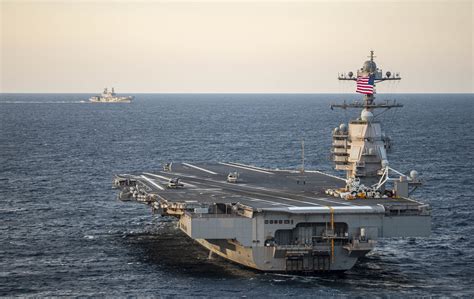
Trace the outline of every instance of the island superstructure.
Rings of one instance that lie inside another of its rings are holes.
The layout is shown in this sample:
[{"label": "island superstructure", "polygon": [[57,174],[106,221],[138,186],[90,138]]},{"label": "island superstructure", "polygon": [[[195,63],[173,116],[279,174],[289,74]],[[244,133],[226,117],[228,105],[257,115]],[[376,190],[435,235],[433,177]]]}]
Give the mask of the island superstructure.
[{"label": "island superstructure", "polygon": [[89,99],[90,102],[97,103],[131,103],[131,101],[135,98],[132,96],[117,96],[113,87],[112,88],[109,92],[107,88],[104,88],[104,90],[101,95],[94,96]]},{"label": "island superstructure", "polygon": [[374,113],[375,109],[390,109],[402,106],[394,102],[375,103],[375,83],[390,80],[400,80],[399,76],[383,75],[376,65],[372,51],[371,57],[357,73],[357,78],[351,73],[340,75],[339,80],[357,80],[358,92],[364,93],[364,100],[351,103],[335,104],[330,108],[352,108],[361,109],[360,116],[347,124],[342,124],[333,130],[332,156],[336,169],[347,172],[344,178],[305,168],[289,170],[271,169],[231,162],[205,163],[181,162],[164,164],[161,169],[154,169],[134,175],[116,175],[113,182],[114,186],[120,189],[119,198],[124,201],[131,200],[149,205],[154,211],[163,215],[176,217],[178,228],[210,251],[210,255],[216,254],[234,262],[262,271],[291,272],[345,271],[352,268],[360,257],[364,256],[374,248],[378,239],[397,237],[425,237],[430,235],[431,225],[430,206],[408,197],[421,183],[415,170],[407,175],[393,169],[389,164],[387,154],[391,141],[382,131],[381,124]]}]

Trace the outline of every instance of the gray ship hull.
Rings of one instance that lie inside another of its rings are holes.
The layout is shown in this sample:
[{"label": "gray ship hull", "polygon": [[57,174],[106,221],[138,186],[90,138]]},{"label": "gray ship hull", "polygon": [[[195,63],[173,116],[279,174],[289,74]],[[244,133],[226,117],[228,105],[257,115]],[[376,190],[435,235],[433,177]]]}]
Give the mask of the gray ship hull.
[{"label": "gray ship hull", "polygon": [[[344,185],[344,181],[329,175],[314,171],[269,170],[235,163],[214,163],[196,164],[182,163],[173,165],[172,170],[147,172],[137,175],[120,175],[115,178],[114,185],[121,189],[121,200],[133,200],[150,205],[153,210],[164,215],[177,217],[180,229],[213,253],[245,266],[264,271],[289,272],[342,271],[352,268],[358,259],[372,250],[379,238],[429,236],[431,227],[431,214],[428,206],[408,198],[388,198],[348,200],[327,196],[324,191],[328,188],[337,188]],[[226,182],[226,177],[229,172],[239,172],[239,180],[235,183]],[[168,181],[175,177],[180,177],[183,184],[180,188],[170,187]]]}]

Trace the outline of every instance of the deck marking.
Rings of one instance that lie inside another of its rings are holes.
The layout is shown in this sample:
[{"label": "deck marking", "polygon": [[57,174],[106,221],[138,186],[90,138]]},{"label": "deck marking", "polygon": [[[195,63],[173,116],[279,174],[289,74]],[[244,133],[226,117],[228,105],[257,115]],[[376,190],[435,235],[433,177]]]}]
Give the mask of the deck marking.
[{"label": "deck marking", "polygon": [[[217,181],[212,179],[204,178],[200,178],[203,180],[209,181],[220,184],[225,183],[223,184],[231,185],[237,187],[242,187],[241,191],[245,191],[245,188],[270,192],[275,192],[274,190],[263,187],[259,187],[246,184],[239,184],[224,182]],[[305,199],[315,200],[348,206],[354,206],[348,202],[342,202],[335,201],[325,198],[318,198],[312,197],[296,194],[289,194],[285,192],[281,191],[276,191],[282,194],[292,195]],[[314,205],[314,204],[304,201],[294,199],[290,199],[283,197],[279,197],[282,199],[286,199],[291,201],[295,201],[303,203],[310,204]],[[224,165],[229,165],[229,163],[218,162]],[[249,169],[258,172],[262,172],[262,171],[254,169]],[[273,174],[275,173],[266,172],[265,173]],[[322,204],[316,204],[316,205],[320,206]],[[230,164],[231,167],[235,165]],[[238,167],[242,167],[237,165],[236,165]],[[323,174],[325,173],[320,173]],[[232,189],[235,190],[237,189]]]},{"label": "deck marking", "polygon": [[[259,192],[258,193],[258,189],[252,187],[240,188],[239,187],[241,186],[230,183],[228,183],[229,185],[228,189],[239,192],[255,194],[261,196],[271,197],[281,199],[288,201],[297,202],[311,205],[316,206],[321,206],[321,204],[300,200],[280,196],[272,194],[267,194]],[[219,182],[209,179],[201,179],[204,180],[209,181],[214,183],[221,184],[221,182]],[[274,200],[269,202],[274,203]],[[229,186],[232,185],[232,187]]]},{"label": "deck marking", "polygon": [[[172,179],[164,176],[161,176],[156,174],[148,173],[145,172],[144,174],[150,176],[152,176],[163,179],[167,181],[171,180]],[[183,185],[184,183],[186,187],[190,187],[197,188],[197,186],[189,183],[186,181],[185,183],[183,180]]]},{"label": "deck marking", "polygon": [[207,173],[209,173],[215,175],[219,174],[218,173],[202,168],[188,163],[184,163],[184,162],[180,164],[199,170]]},{"label": "deck marking", "polygon": [[[259,192],[259,190],[255,188],[247,186],[246,188],[238,188],[241,186],[229,183],[228,187],[225,189],[228,189],[239,192],[254,194],[258,196],[263,196],[275,198],[280,199],[287,201],[296,202],[305,204],[313,206],[321,206],[321,204],[295,199],[280,196],[273,194],[267,194]],[[218,182],[211,179],[203,179],[205,178],[201,179],[200,180],[212,182],[213,183],[222,184],[222,182]],[[268,202],[275,203],[275,201],[274,201],[270,201]],[[211,186],[213,185],[209,184],[207,184]],[[196,181],[193,182],[197,183]],[[216,186],[219,187],[219,185]],[[229,186],[232,185],[232,187]]]},{"label": "deck marking", "polygon": [[288,204],[276,202],[268,200],[258,199],[260,198],[248,197],[244,197],[247,198],[251,201],[258,202],[265,202],[269,203],[273,205],[282,205],[290,207],[296,207],[296,206]]},{"label": "deck marking", "polygon": [[252,168],[244,166],[232,164],[221,162],[218,163],[220,164],[243,169],[257,172],[262,173],[269,174],[273,175],[274,173],[257,169]]},{"label": "deck marking", "polygon": [[153,185],[159,189],[163,191],[164,190],[166,190],[163,187],[157,184],[150,179],[143,175],[141,175],[141,177]]},{"label": "deck marking", "polygon": [[149,173],[144,172],[145,175],[152,176],[163,179],[169,181],[171,178],[166,177],[155,174]]},{"label": "deck marking", "polygon": [[191,190],[195,191],[222,191],[222,189],[220,188],[195,188]]},{"label": "deck marking", "polygon": [[302,203],[314,206],[321,206],[321,204],[299,200],[294,199],[285,197],[278,196],[274,196],[270,195],[270,197],[272,197],[281,199],[289,201]]},{"label": "deck marking", "polygon": [[[243,186],[238,184],[216,181],[212,179],[208,178],[199,178],[195,179],[187,177],[191,180],[199,185],[203,184],[209,186],[213,186],[219,188],[223,187],[227,189],[234,191],[253,194],[260,196],[271,197],[284,200],[313,206],[317,206],[321,207],[323,204],[321,202],[327,202],[340,205],[352,207],[353,206],[351,203],[334,201],[324,198],[317,198],[301,195],[293,194],[296,196],[303,199],[307,199],[321,201],[319,203],[305,201],[276,195],[277,194],[270,194],[260,193],[263,191],[272,192],[272,190],[262,190],[263,187],[256,187],[247,185]],[[144,174],[150,175],[169,180],[170,179],[166,177],[148,173]],[[214,183],[219,185],[215,185],[203,182],[197,182],[201,180]],[[220,164],[232,166],[236,166],[231,164],[220,162]],[[280,191],[278,192],[281,194],[285,194],[290,195],[290,194]],[[250,169],[249,170],[260,172],[260,170]],[[270,203],[275,203],[275,201],[267,201]],[[226,187],[222,186],[222,184],[228,185]],[[186,174],[182,177],[186,178]],[[267,172],[270,174],[275,174],[273,173]]]},{"label": "deck marking", "polygon": [[268,169],[264,168],[251,165],[247,165],[245,164],[233,162],[229,162],[229,164],[236,165],[240,166],[247,167],[260,170],[265,171],[269,171],[272,169]]}]

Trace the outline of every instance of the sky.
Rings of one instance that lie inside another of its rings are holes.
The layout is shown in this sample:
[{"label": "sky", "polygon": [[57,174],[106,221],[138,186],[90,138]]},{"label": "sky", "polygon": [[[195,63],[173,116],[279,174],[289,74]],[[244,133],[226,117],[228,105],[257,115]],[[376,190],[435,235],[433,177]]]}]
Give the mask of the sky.
[{"label": "sky", "polygon": [[156,93],[329,93],[354,92],[355,82],[338,82],[337,73],[358,70],[367,58],[370,50],[374,50],[378,67],[385,71],[399,72],[402,78],[401,82],[388,82],[377,85],[377,92],[422,93],[474,93],[474,32],[473,28],[474,0],[418,1],[350,1],[177,1],[48,1],[0,0],[1,19],[0,92],[99,93],[105,87],[115,87],[117,92]]}]

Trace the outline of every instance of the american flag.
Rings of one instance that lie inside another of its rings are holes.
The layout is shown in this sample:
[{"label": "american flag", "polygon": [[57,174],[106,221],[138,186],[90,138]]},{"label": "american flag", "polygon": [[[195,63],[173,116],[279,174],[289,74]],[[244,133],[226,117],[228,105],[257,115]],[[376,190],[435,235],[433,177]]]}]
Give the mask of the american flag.
[{"label": "american flag", "polygon": [[373,94],[374,92],[374,76],[361,76],[357,77],[357,87],[356,92],[364,94]]}]

